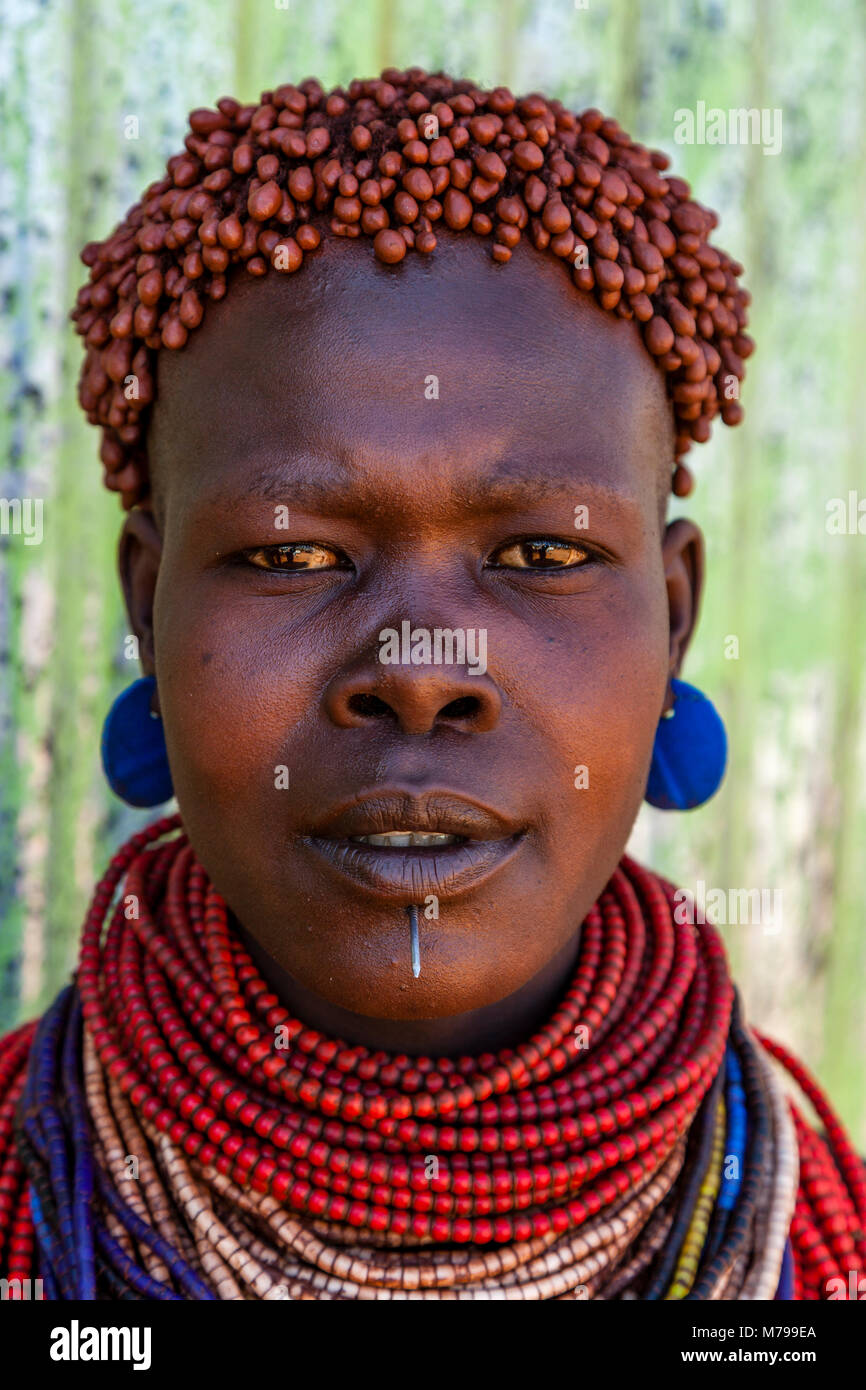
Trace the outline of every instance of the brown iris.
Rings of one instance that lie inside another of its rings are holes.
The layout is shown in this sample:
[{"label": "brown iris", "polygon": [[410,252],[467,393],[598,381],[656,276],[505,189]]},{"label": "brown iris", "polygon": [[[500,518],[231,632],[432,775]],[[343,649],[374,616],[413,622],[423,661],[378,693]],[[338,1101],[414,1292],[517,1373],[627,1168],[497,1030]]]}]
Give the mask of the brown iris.
[{"label": "brown iris", "polygon": [[510,542],[494,553],[492,563],[500,567],[532,569],[551,569],[574,568],[586,562],[590,556],[586,549],[573,543],[553,538],[533,538]]}]

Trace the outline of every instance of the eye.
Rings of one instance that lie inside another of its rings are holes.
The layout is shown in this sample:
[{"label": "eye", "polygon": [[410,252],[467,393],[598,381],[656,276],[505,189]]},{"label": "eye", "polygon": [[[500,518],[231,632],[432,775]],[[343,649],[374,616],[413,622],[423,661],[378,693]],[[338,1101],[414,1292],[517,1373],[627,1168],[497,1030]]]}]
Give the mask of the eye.
[{"label": "eye", "polygon": [[497,567],[536,570],[558,570],[578,568],[594,557],[587,549],[572,542],[556,538],[544,538],[535,537],[510,542],[494,552],[488,563]]},{"label": "eye", "polygon": [[249,563],[261,569],[280,572],[292,572],[348,568],[350,563],[342,552],[321,543],[289,543],[245,551],[244,556]]}]

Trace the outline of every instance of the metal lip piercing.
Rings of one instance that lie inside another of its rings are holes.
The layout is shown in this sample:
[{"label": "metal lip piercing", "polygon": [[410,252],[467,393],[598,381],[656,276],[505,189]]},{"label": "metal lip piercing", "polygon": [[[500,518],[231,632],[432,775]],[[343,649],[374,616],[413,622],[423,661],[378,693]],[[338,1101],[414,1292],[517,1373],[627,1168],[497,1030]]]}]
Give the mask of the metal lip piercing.
[{"label": "metal lip piercing", "polygon": [[406,908],[410,923],[410,948],[412,971],[414,977],[418,979],[421,970],[418,909],[417,905],[413,904]]}]

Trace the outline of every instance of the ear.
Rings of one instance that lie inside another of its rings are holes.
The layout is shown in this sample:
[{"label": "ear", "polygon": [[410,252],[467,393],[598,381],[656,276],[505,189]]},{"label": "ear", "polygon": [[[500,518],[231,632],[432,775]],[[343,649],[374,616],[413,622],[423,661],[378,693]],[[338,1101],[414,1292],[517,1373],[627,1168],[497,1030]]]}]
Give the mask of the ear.
[{"label": "ear", "polygon": [[[669,609],[669,678],[678,675],[696,625],[704,575],[704,540],[700,529],[690,520],[679,518],[667,526],[663,543],[663,560]],[[673,708],[673,698],[669,682],[664,705],[665,712]]]},{"label": "ear", "polygon": [[118,565],[125,603],[132,630],[138,638],[140,659],[143,672],[147,675],[155,675],[155,659],[153,625],[154,598],[162,547],[162,542],[152,511],[148,505],[134,507],[128,514],[122,529],[118,546]]}]

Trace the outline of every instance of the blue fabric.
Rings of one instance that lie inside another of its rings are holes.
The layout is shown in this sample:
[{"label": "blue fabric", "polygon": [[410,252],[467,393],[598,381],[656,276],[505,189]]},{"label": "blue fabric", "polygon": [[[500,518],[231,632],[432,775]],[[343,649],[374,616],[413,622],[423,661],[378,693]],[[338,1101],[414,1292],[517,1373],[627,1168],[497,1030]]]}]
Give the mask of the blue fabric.
[{"label": "blue fabric", "polygon": [[727,740],[724,725],[714,706],[700,691],[684,682],[673,679],[674,708],[671,715],[659,720],[645,798],[652,805],[663,810],[685,810],[701,805],[715,793],[723,779],[727,757]]},{"label": "blue fabric", "polygon": [[137,679],[119,695],[110,708],[103,727],[101,745],[102,764],[108,782],[115,794],[131,806],[150,807],[161,805],[173,796],[173,788],[161,718],[151,715],[151,700],[155,685],[155,678],[148,676]]}]

